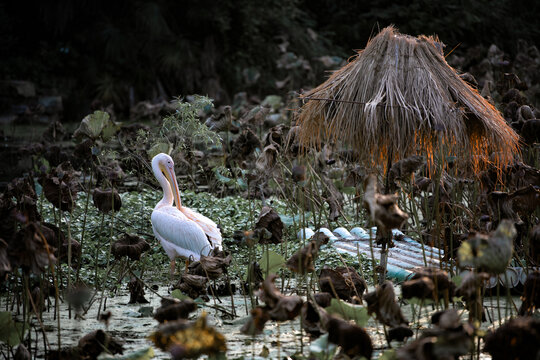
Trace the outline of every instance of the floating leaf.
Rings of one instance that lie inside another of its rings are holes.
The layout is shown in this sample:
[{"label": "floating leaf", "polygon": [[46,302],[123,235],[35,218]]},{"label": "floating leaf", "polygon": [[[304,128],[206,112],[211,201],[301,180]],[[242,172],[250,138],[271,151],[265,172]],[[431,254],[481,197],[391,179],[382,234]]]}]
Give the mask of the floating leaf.
[{"label": "floating leaf", "polygon": [[341,300],[333,298],[329,307],[324,309],[330,314],[336,314],[340,315],[343,319],[348,320],[354,320],[358,326],[363,327],[367,324],[369,317],[367,310],[367,308],[363,306],[350,304]]},{"label": "floating leaf", "polygon": [[181,300],[191,299],[190,297],[182,293],[182,291],[178,289],[176,289],[171,292],[171,296],[177,299],[183,301]]},{"label": "floating leaf", "polygon": [[119,357],[115,356],[116,357],[100,357],[101,360],[148,360],[152,359],[156,356],[155,355],[153,347],[148,347],[133,352],[127,355]]},{"label": "floating leaf", "polygon": [[271,250],[263,252],[260,262],[260,266],[262,270],[263,274],[265,274],[265,279],[268,274],[275,273],[282,267],[286,260],[279,254]]},{"label": "floating leaf", "polygon": [[336,353],[337,349],[337,345],[333,344],[328,341],[328,334],[324,334],[316,340],[311,342],[309,349],[310,353],[310,358],[321,360],[329,360],[333,359]]},{"label": "floating leaf", "polygon": [[222,183],[229,185],[233,185],[235,181],[233,179],[223,175],[219,172],[218,168],[215,168],[213,169],[217,180]]}]

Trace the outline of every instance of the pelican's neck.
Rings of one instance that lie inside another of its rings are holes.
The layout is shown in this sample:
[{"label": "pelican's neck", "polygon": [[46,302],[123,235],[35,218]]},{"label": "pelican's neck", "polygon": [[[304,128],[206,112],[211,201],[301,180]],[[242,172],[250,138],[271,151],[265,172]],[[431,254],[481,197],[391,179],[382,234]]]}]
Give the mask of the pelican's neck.
[{"label": "pelican's neck", "polygon": [[173,199],[173,194],[171,189],[171,185],[166,178],[162,172],[159,166],[159,162],[153,160],[152,164],[152,168],[155,176],[161,186],[163,190],[164,195],[162,199],[156,206],[156,208],[164,206],[172,206],[174,198]]}]

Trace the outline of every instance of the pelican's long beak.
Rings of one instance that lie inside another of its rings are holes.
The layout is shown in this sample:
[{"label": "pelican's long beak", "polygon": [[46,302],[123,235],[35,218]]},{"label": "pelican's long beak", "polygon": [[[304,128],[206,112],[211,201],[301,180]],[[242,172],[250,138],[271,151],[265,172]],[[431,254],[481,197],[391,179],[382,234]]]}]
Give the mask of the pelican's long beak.
[{"label": "pelican's long beak", "polygon": [[176,178],[174,171],[174,168],[165,167],[165,169],[164,173],[167,179],[170,184],[172,190],[175,203],[176,207],[180,210],[181,206],[181,201],[179,193],[179,190]]}]

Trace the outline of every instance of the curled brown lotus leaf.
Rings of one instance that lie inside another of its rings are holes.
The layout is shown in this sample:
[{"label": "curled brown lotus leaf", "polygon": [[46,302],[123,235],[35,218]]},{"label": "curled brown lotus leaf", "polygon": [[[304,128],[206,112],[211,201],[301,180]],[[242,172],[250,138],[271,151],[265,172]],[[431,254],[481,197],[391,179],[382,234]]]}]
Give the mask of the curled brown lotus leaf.
[{"label": "curled brown lotus leaf", "polygon": [[208,279],[205,277],[197,275],[183,274],[178,282],[173,288],[178,289],[193,299],[206,294],[206,286]]},{"label": "curled brown lotus leaf", "polygon": [[371,174],[366,178],[364,186],[364,206],[368,212],[372,221],[385,233],[395,228],[399,228],[408,218],[408,215],[397,206],[398,194],[389,194],[385,195],[378,193],[377,186],[377,179],[375,175]]},{"label": "curled brown lotus leaf", "polygon": [[397,359],[412,360],[454,359],[466,354],[471,350],[473,343],[474,328],[468,323],[462,323],[459,315],[455,309],[449,309],[451,310],[439,311],[432,316],[432,322],[434,326],[423,331],[420,337],[397,350]]},{"label": "curled brown lotus leaf", "polygon": [[150,245],[142,238],[138,236],[131,234],[124,234],[124,236],[113,243],[111,251],[113,255],[117,260],[123,256],[126,256],[135,261],[140,259],[142,253],[150,249]]},{"label": "curled brown lotus leaf", "polygon": [[537,186],[540,182],[540,170],[520,162],[515,162],[515,163],[507,166],[502,169],[502,173],[497,167],[492,167],[484,171],[480,175],[480,179],[483,186],[486,190],[488,192],[494,191],[498,184],[502,182],[502,183],[506,184],[509,189],[515,189],[530,185]]},{"label": "curled brown lotus leaf", "polygon": [[467,310],[469,311],[469,321],[477,320],[481,322],[486,319],[483,306],[483,298],[482,296],[485,282],[490,278],[489,274],[482,272],[478,273],[474,272],[469,272],[464,276],[460,285],[456,290],[456,296],[461,296],[465,302]]},{"label": "curled brown lotus leaf", "polygon": [[408,323],[402,314],[400,306],[397,303],[395,299],[395,294],[392,282],[387,280],[382,284],[377,286],[375,290],[372,292],[365,294],[363,298],[367,303],[368,314],[372,314],[375,313],[378,320],[384,324],[391,327],[396,327],[403,324],[407,325]]},{"label": "curled brown lotus leaf", "polygon": [[304,330],[309,334],[311,338],[317,338],[325,332],[325,326],[327,322],[328,315],[323,309],[319,309],[310,301],[306,301],[303,305],[301,311],[301,316],[302,320],[301,323]]},{"label": "curled brown lotus leaf", "polygon": [[303,274],[314,271],[314,261],[318,254],[319,246],[316,241],[310,241],[307,245],[300,249],[296,252],[287,260],[286,265],[290,270],[294,272]]},{"label": "curled brown lotus leaf", "polygon": [[436,348],[432,350],[434,354],[450,354],[457,357],[458,356],[467,354],[470,350],[473,344],[474,327],[469,323],[462,321],[460,316],[456,309],[448,309],[435,314],[432,317],[432,322],[434,327],[426,329],[421,336],[425,337],[437,337]]},{"label": "curled brown lotus leaf", "polygon": [[188,270],[189,274],[203,276],[207,277],[212,280],[218,279],[224,273],[226,273],[227,269],[230,264],[232,260],[231,254],[224,257],[214,256],[201,256],[200,260],[192,263],[189,265]]},{"label": "curled brown lotus leaf", "polygon": [[521,162],[517,162],[512,166],[508,166],[508,171],[510,175],[509,183],[511,184],[513,188],[517,188],[521,186],[535,185],[537,186],[540,182],[540,169],[535,168]]},{"label": "curled brown lotus leaf", "polygon": [[171,299],[167,301],[162,301],[162,305],[155,311],[154,318],[160,323],[167,321],[173,321],[179,319],[188,319],[189,314],[197,310],[197,304],[191,299],[186,299],[181,301],[176,299]]},{"label": "curled brown lotus leaf", "polygon": [[486,281],[490,278],[490,275],[484,272],[477,273],[473,272],[469,272],[462,278],[460,286],[456,290],[456,296],[461,296],[464,300],[470,299],[474,299],[479,296],[478,291],[479,289],[480,295],[483,291],[484,285]]},{"label": "curled brown lotus leaf", "polygon": [[104,351],[111,354],[123,354],[123,346],[121,342],[114,338],[104,331],[100,329],[91,332],[82,337],[78,342],[78,346],[81,352],[85,358],[95,359]]},{"label": "curled brown lotus leaf", "polygon": [[354,294],[352,296],[356,296],[361,297],[367,288],[367,283],[364,278],[362,278],[354,268],[350,267],[337,267],[336,270],[342,274],[344,278],[347,283],[352,284],[353,288],[352,289]]},{"label": "curled brown lotus leaf", "polygon": [[351,358],[353,358],[359,355],[364,357],[370,360],[373,352],[373,345],[369,334],[362,328],[346,321],[330,315],[328,315],[328,320],[326,325],[326,329],[328,333],[328,340],[332,343],[340,346],[345,354]]},{"label": "curled brown lotus leaf", "polygon": [[79,188],[72,178],[60,178],[51,174],[47,174],[40,178],[40,182],[43,188],[43,192],[47,200],[57,208],[64,211],[71,211],[75,204],[75,199]]},{"label": "curled brown lotus leaf", "polygon": [[353,296],[357,296],[361,297],[363,293],[367,288],[367,284],[363,278],[351,267],[338,267],[335,269],[323,268],[319,276],[319,285],[322,292],[326,292],[330,294],[334,297],[337,295],[337,297],[346,301],[351,301]]},{"label": "curled brown lotus leaf", "polygon": [[452,299],[454,295],[455,291],[455,284],[451,281],[447,272],[441,269],[433,267],[423,267],[414,269],[414,274],[411,280],[415,280],[423,277],[427,277],[431,279],[435,287],[432,299],[438,301],[439,299],[448,297],[448,299]]},{"label": "curled brown lotus leaf", "polygon": [[514,221],[518,221],[519,217],[514,210],[512,204],[512,199],[507,192],[495,191],[489,193],[487,197],[487,201],[490,213],[493,220],[498,223],[502,219],[510,219]]},{"label": "curled brown lotus leaf", "polygon": [[72,161],[75,167],[80,168],[91,161],[93,156],[92,151],[92,146],[94,145],[94,141],[90,139],[87,139],[76,145],[73,151],[73,156]]},{"label": "curled brown lotus leaf", "polygon": [[435,286],[431,278],[423,276],[415,279],[408,280],[402,283],[402,290],[401,294],[403,299],[407,299],[416,298],[420,299],[433,298],[433,293]]},{"label": "curled brown lotus leaf", "polygon": [[55,225],[44,221],[41,225],[41,230],[49,245],[55,248],[54,254],[57,259],[62,263],[68,263],[69,242],[71,242],[71,260],[72,264],[77,264],[82,254],[82,250],[81,246],[79,242],[72,238],[68,239],[62,231]]},{"label": "curled brown lotus leaf", "polygon": [[317,293],[313,294],[313,297],[316,303],[319,307],[325,308],[329,306],[330,306],[331,302],[332,296],[330,293],[326,292],[319,292],[321,293]]},{"label": "curled brown lotus leaf", "polygon": [[206,315],[203,313],[200,318],[192,322],[182,319],[167,322],[159,326],[157,331],[150,335],[150,338],[157,347],[165,351],[170,351],[175,359],[192,358],[198,358],[203,355],[213,355],[227,350],[225,337],[214,328],[207,324]]},{"label": "curled brown lotus leaf", "polygon": [[49,143],[53,143],[62,141],[65,137],[66,133],[65,129],[60,121],[56,120],[57,121],[50,122],[49,126],[47,128],[43,133],[42,135],[42,139]]},{"label": "curled brown lotus leaf", "polygon": [[431,360],[435,359],[446,360],[452,360],[448,357],[434,357],[431,353],[435,343],[436,343],[437,339],[436,337],[422,337],[410,342],[396,350],[396,358],[400,360]]},{"label": "curled brown lotus leaf", "polygon": [[324,200],[328,203],[330,210],[329,216],[329,220],[334,221],[341,215],[344,201],[344,197],[342,193],[337,189],[333,181],[326,176],[321,173],[321,179],[324,185],[324,189],[323,194]]},{"label": "curled brown lotus leaf", "polygon": [[299,140],[300,127],[298,126],[295,126],[291,127],[287,134],[286,140],[285,144],[287,153],[289,153],[293,155],[297,155],[298,154],[301,147]]},{"label": "curled brown lotus leaf", "polygon": [[277,304],[281,296],[283,296],[275,286],[274,282],[278,275],[273,274],[269,274],[262,284],[261,289],[257,293],[259,299],[271,308],[274,308]]},{"label": "curled brown lotus leaf", "polygon": [[413,336],[413,331],[406,325],[403,324],[396,327],[394,327],[388,330],[387,341],[390,342],[394,340],[402,342],[403,341],[408,338]]},{"label": "curled brown lotus leaf", "polygon": [[[249,265],[247,275],[246,283],[246,287],[251,287],[254,289],[258,289],[261,284],[264,280],[264,278],[259,263],[255,262],[254,262]],[[245,289],[246,291],[249,289]]]},{"label": "curled brown lotus leaf", "polygon": [[286,133],[289,127],[283,124],[280,124],[269,129],[268,133],[266,135],[263,140],[264,144],[265,147],[271,145],[275,145],[276,149],[280,149],[283,145],[284,139],[284,133]]},{"label": "curled brown lotus leaf", "polygon": [[35,191],[35,186],[33,178],[29,176],[25,176],[23,177],[19,177],[14,179],[8,184],[6,189],[5,194],[8,198],[14,198],[19,202],[24,196],[28,196],[36,201],[37,195]]},{"label": "curled brown lotus leaf", "polygon": [[521,130],[521,134],[526,144],[532,147],[536,143],[540,143],[540,119],[529,119],[523,123]]},{"label": "curled brown lotus leaf", "polygon": [[32,356],[26,347],[21,343],[18,346],[14,356],[14,360],[32,360]]},{"label": "curled brown lotus leaf", "polygon": [[536,224],[530,231],[529,238],[529,251],[532,262],[536,265],[540,265],[540,224]]},{"label": "curled brown lotus leaf", "polygon": [[416,196],[419,192],[423,191],[427,191],[432,182],[431,178],[420,176],[419,177],[415,177],[415,179],[413,187],[413,192]]},{"label": "curled brown lotus leaf", "polygon": [[266,174],[273,169],[276,164],[277,158],[279,152],[277,146],[272,144],[265,147],[262,152],[257,159],[255,165],[257,170],[262,173]]},{"label": "curled brown lotus leaf", "polygon": [[267,239],[261,239],[260,242],[262,244],[268,243],[277,244],[282,242],[283,228],[284,226],[278,213],[271,207],[265,205],[261,210],[258,220],[256,224],[255,230],[260,232],[265,228],[271,235],[271,237]]},{"label": "curled brown lotus leaf", "polygon": [[521,297],[522,303],[519,310],[518,314],[521,316],[525,316],[532,315],[537,308],[540,308],[540,271],[536,270],[529,273],[526,278],[524,285],[523,293]]},{"label": "curled brown lotus leaf", "polygon": [[409,177],[421,167],[425,162],[423,156],[415,155],[406,158],[398,161],[392,165],[390,169],[388,174],[390,183],[395,186],[395,180],[404,180]]},{"label": "curled brown lotus leaf", "polygon": [[53,255],[55,248],[47,244],[40,226],[38,223],[30,223],[16,233],[13,239],[9,240],[7,251],[10,262],[13,268],[19,266],[26,272],[30,272],[35,274],[39,274],[46,269],[49,264],[57,260]]},{"label": "curled brown lotus leaf", "polygon": [[6,277],[7,273],[11,272],[12,268],[11,269],[11,264],[8,258],[7,249],[8,245],[4,240],[0,238],[0,284]]},{"label": "curled brown lotus leaf", "polygon": [[[36,200],[29,196],[23,195],[21,199],[17,201],[16,210],[19,215],[25,218],[25,220],[21,222],[26,222],[30,221],[39,222],[43,220],[38,210]],[[12,212],[12,218],[14,215]]]},{"label": "curled brown lotus leaf", "polygon": [[247,322],[241,327],[240,331],[244,334],[253,336],[262,333],[266,322],[270,320],[270,316],[268,313],[268,308],[259,306],[251,310],[251,316]]},{"label": "curled brown lotus leaf", "polygon": [[529,186],[521,188],[511,193],[509,196],[512,200],[512,207],[514,211],[523,216],[527,217],[540,207],[540,188],[537,186],[529,185]]},{"label": "curled brown lotus leaf", "polygon": [[360,166],[357,166],[352,169],[349,170],[343,184],[344,187],[356,187],[360,184],[361,184],[364,179],[366,175],[365,172],[365,168],[364,168]]},{"label": "curled brown lotus leaf", "polygon": [[508,321],[494,331],[487,334],[484,338],[485,344],[484,351],[491,355],[493,360],[517,359],[521,360],[530,359],[537,359],[540,353],[540,319],[533,317],[516,317]]},{"label": "curled brown lotus leaf", "polygon": [[227,105],[219,109],[208,118],[206,119],[205,124],[209,129],[215,132],[230,131],[236,133],[238,132],[238,128],[232,123],[232,116],[231,107]]},{"label": "curled brown lotus leaf", "polygon": [[286,296],[280,293],[278,289],[275,286],[274,282],[277,277],[275,274],[270,274],[263,283],[260,290],[257,292],[258,298],[267,305],[269,315],[272,320],[280,321],[293,320],[300,312],[303,302],[302,298],[296,295],[290,296]]},{"label": "curled brown lotus leaf", "polygon": [[320,152],[317,152],[315,156],[315,164],[317,168],[321,170],[330,165],[333,165],[336,161],[334,154],[335,144],[330,142],[331,143],[325,143]]},{"label": "curled brown lotus leaf", "polygon": [[302,182],[306,180],[306,170],[305,166],[301,165],[296,165],[292,167],[291,171],[291,175],[293,182],[297,183]]},{"label": "curled brown lotus leaf", "polygon": [[303,301],[301,297],[296,295],[288,296],[282,295],[278,300],[275,306],[268,311],[269,314],[272,320],[279,321],[283,321],[292,320],[298,316],[300,312],[302,307]]},{"label": "curled brown lotus leaf", "polygon": [[139,279],[132,277],[128,284],[128,289],[130,293],[130,297],[129,304],[140,303],[149,303],[149,301],[143,296],[145,295],[144,286],[143,282]]},{"label": "curled brown lotus leaf", "polygon": [[257,136],[252,130],[248,128],[242,131],[240,135],[235,139],[232,146],[231,153],[230,157],[236,161],[241,162],[247,160],[254,152],[256,148],[262,149],[262,145],[260,140]]},{"label": "curled brown lotus leaf", "polygon": [[108,189],[104,190],[97,188],[93,191],[93,202],[97,209],[101,212],[106,214],[113,210],[118,213],[122,205],[122,201],[120,195],[116,189]]},{"label": "curled brown lotus leaf", "polygon": [[108,179],[111,183],[116,184],[120,183],[126,176],[119,162],[114,160],[106,164],[96,166],[97,182],[98,184],[102,184],[103,180]]},{"label": "curled brown lotus leaf", "polygon": [[44,148],[43,157],[48,161],[50,166],[56,166],[60,165],[65,162],[69,161],[69,154],[63,146],[55,144],[50,144]]},{"label": "curled brown lotus leaf", "polygon": [[17,230],[18,226],[17,221],[13,216],[17,211],[16,206],[11,197],[3,193],[0,193],[0,219],[3,219],[0,222],[0,233],[3,238],[8,240],[12,238]]},{"label": "curled brown lotus leaf", "polygon": [[310,302],[312,301],[308,301],[304,303],[301,311],[302,321],[301,321],[303,329],[311,336],[309,337],[315,338],[319,337],[324,331],[321,327],[320,321],[320,317],[316,307]]}]

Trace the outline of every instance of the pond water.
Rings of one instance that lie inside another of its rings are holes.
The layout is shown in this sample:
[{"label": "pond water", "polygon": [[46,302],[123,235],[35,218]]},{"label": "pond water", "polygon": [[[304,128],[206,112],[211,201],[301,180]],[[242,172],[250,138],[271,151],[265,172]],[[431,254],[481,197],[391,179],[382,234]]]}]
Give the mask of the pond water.
[{"label": "pond water", "polygon": [[[147,291],[145,296],[150,304],[129,304],[129,294],[125,291],[106,299],[106,310],[112,313],[107,329],[104,323],[97,320],[97,315],[101,294],[96,295],[95,301],[85,315],[76,319],[72,309],[72,319],[68,317],[68,307],[66,303],[60,304],[61,347],[76,346],[80,338],[91,331],[99,329],[108,330],[109,334],[124,342],[124,355],[152,346],[156,359],[170,359],[169,354],[157,349],[147,337],[157,329],[158,323],[152,317],[144,308],[150,307],[155,310],[160,306],[161,296],[170,296],[168,287],[163,286],[157,289],[156,294]],[[246,304],[249,308],[250,300],[241,295],[235,295],[234,300],[237,318],[232,319],[216,308],[222,308],[230,312],[232,308],[230,297],[220,297],[218,301],[212,298],[190,317],[195,319],[204,311],[207,315],[207,321],[227,338],[227,358],[264,358],[284,358],[298,353],[309,354],[310,339],[301,329],[299,318],[279,324],[271,321],[266,324],[263,334],[253,337],[240,333],[241,326],[247,319]],[[42,313],[46,339],[45,341],[36,317],[32,316],[33,333],[32,331],[33,347],[38,347],[37,358],[43,358],[45,342],[53,349],[58,348],[57,319],[54,319],[53,304],[50,312]],[[498,300],[494,297],[486,298],[484,303],[488,313],[488,322],[483,322],[482,329],[494,328],[500,316],[504,319],[516,314],[516,310],[520,305],[519,297],[513,296],[510,303],[504,296]],[[415,331],[429,325],[430,315],[437,310],[433,305],[424,306],[419,314],[417,304],[413,315],[411,304],[403,304],[402,310],[406,318],[416,327],[412,326]],[[378,359],[380,354],[388,348],[384,335],[383,327],[370,318],[366,329],[371,337],[376,351],[373,358]],[[6,309],[6,299],[2,298],[0,304],[2,309]],[[491,359],[489,355],[481,354],[479,359]],[[392,346],[397,347],[399,343],[393,342]],[[294,292],[292,288],[284,293]],[[463,318],[468,317],[464,310]]]}]

